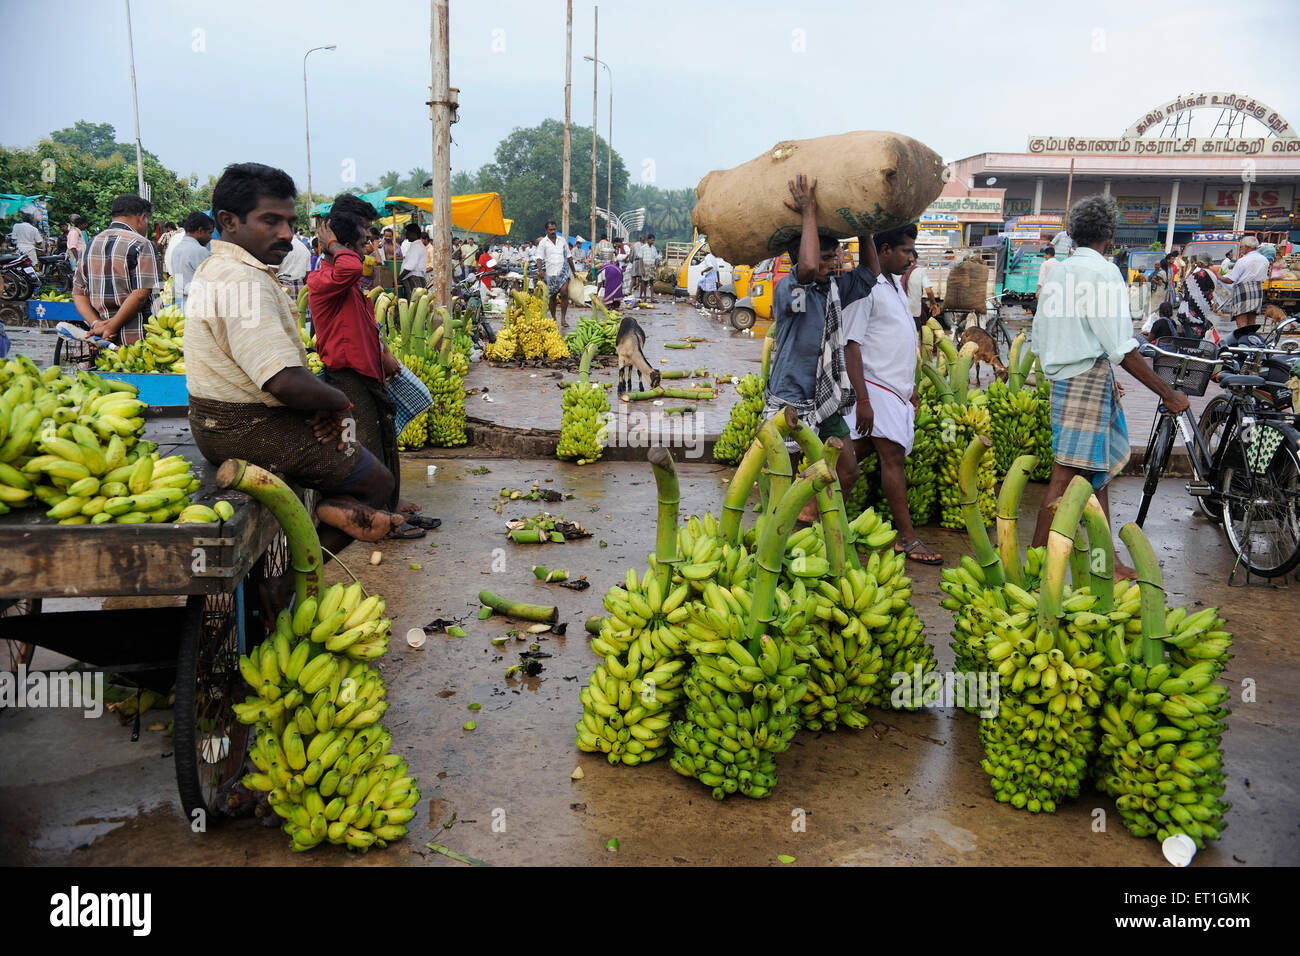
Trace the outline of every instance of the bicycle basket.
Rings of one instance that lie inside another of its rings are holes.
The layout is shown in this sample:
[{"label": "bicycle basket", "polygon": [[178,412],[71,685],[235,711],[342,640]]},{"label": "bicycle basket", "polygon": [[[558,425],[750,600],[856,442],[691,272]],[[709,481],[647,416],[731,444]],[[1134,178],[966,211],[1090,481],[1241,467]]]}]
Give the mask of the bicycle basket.
[{"label": "bicycle basket", "polygon": [[1174,352],[1200,361],[1186,361],[1160,354],[1153,355],[1153,369],[1161,379],[1183,393],[1192,396],[1203,396],[1211,379],[1218,356],[1217,348],[1211,341],[1179,337],[1162,337],[1155,340],[1154,345],[1168,352]]}]

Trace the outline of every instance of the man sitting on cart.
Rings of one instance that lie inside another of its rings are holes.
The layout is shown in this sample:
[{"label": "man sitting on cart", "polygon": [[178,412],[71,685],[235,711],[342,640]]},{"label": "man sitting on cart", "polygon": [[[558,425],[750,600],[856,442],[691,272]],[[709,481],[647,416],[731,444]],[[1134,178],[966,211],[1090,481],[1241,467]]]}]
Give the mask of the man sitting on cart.
[{"label": "man sitting on cart", "polygon": [[198,448],[214,465],[233,457],[247,460],[322,494],[316,510],[322,546],[336,554],[354,540],[377,541],[403,522],[403,517],[386,509],[395,484],[391,471],[360,443],[349,397],[308,371],[306,355],[299,336],[294,304],[278,283],[275,268],[292,248],[296,188],[286,172],[254,162],[228,166],[213,189],[212,208],[221,236],[195,274],[187,301],[186,358],[191,430]]}]

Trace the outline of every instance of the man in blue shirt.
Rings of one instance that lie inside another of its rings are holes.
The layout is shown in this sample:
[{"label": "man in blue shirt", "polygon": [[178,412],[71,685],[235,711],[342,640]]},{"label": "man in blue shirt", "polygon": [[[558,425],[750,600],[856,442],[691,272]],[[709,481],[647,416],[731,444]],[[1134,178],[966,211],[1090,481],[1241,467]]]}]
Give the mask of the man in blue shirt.
[{"label": "man in blue shirt", "polygon": [[[845,443],[837,462],[837,477],[845,494],[854,486],[859,470],[844,416],[854,405],[857,397],[849,381],[844,353],[845,335],[841,309],[872,291],[879,268],[872,236],[858,237],[862,260],[857,267],[836,278],[831,275],[838,262],[838,240],[819,235],[816,218],[815,179],[810,182],[802,173],[788,185],[793,199],[784,205],[802,216],[801,235],[786,247],[792,263],[791,272],[774,287],[772,313],[775,330],[774,354],[765,396],[765,417],[769,418],[787,404],[794,407],[801,420],[817,431],[820,438],[838,437]],[[816,509],[810,504],[800,519],[810,520]]]}]

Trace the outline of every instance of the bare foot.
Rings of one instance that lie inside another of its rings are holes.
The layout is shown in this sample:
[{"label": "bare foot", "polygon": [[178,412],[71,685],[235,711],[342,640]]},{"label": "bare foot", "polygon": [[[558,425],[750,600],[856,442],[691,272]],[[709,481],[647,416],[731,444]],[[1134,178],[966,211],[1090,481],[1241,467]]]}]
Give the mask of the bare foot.
[{"label": "bare foot", "polygon": [[819,513],[814,499],[807,504],[801,511],[797,519],[797,523],[802,524],[810,525],[819,521]]},{"label": "bare foot", "polygon": [[357,540],[374,542],[385,538],[393,528],[404,520],[401,516],[374,509],[353,498],[337,497],[322,502],[317,506],[316,515],[321,522],[345,533]]},{"label": "bare foot", "polygon": [[1136,570],[1124,564],[1118,560],[1114,561],[1114,578],[1116,581],[1127,580],[1137,580],[1137,574]]},{"label": "bare foot", "polygon": [[402,514],[415,514],[421,511],[420,506],[406,499],[399,499],[397,507],[398,512]]}]

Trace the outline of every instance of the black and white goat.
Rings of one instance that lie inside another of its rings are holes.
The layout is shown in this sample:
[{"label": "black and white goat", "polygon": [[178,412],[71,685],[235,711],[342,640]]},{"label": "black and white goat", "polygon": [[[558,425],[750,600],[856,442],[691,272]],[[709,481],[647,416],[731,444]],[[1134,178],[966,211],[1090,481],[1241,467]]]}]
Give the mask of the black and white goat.
[{"label": "black and white goat", "polygon": [[617,332],[616,349],[618,360],[619,381],[618,392],[620,396],[631,391],[632,371],[636,370],[638,382],[638,391],[644,391],[643,373],[649,375],[651,388],[659,387],[662,373],[652,367],[644,355],[643,348],[645,340],[645,334],[638,322],[629,316],[622,319]]}]

